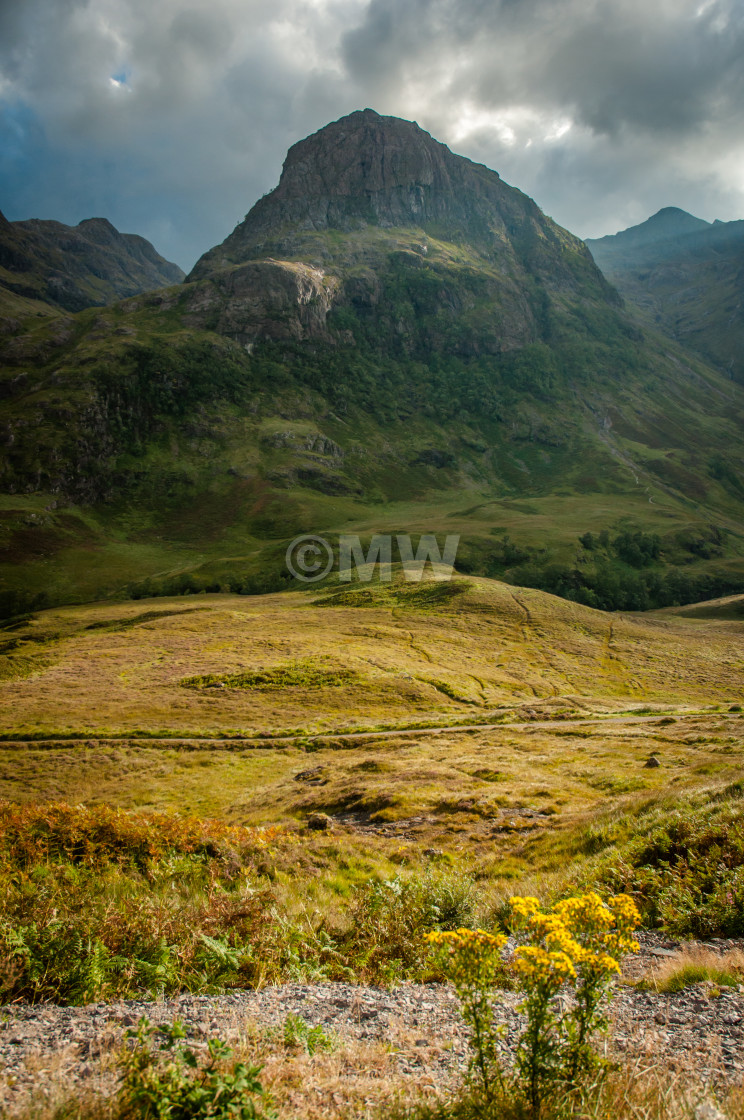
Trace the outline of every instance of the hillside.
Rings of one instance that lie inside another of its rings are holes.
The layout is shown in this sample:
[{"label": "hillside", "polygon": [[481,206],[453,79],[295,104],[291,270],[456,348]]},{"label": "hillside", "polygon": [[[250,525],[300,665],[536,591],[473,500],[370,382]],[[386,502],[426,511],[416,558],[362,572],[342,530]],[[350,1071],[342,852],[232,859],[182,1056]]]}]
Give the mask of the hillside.
[{"label": "hillside", "polygon": [[[345,729],[408,721],[465,722],[483,719],[515,705],[622,706],[630,703],[703,703],[711,697],[732,703],[740,698],[744,632],[738,619],[673,614],[611,615],[540,592],[485,579],[456,577],[452,582],[393,583],[265,596],[202,596],[190,603],[175,598],[124,604],[99,604],[48,611],[5,632],[0,732],[6,739],[136,735],[252,738],[263,735],[337,733]],[[97,665],[95,674],[85,672],[85,665]]]},{"label": "hillside", "polygon": [[740,383],[744,379],[744,221],[707,223],[675,208],[666,208],[643,223],[614,235],[586,241],[595,260],[606,276],[632,305],[637,306],[649,320],[672,337],[714,363]]},{"label": "hillside", "polygon": [[73,228],[57,221],[33,220],[10,222],[0,213],[0,324],[4,330],[13,330],[14,296],[75,312],[91,306],[101,306],[119,299],[180,281],[184,275],[180,268],[161,257],[147,240],[137,235],[119,233],[111,223],[102,218],[86,219]]},{"label": "hillside", "polygon": [[459,532],[458,569],[538,586],[594,606],[644,610],[744,589],[742,389],[710,366],[628,316],[581,241],[543,215],[534,202],[490,170],[452,153],[415,124],[365,110],[328,126],[290,149],[278,188],[260,200],[231,235],[199,261],[187,282],[21,329],[0,343],[3,459],[0,523],[5,615],[46,604],[114,596],[225,590],[248,592],[286,588],[285,544],[298,533]]}]

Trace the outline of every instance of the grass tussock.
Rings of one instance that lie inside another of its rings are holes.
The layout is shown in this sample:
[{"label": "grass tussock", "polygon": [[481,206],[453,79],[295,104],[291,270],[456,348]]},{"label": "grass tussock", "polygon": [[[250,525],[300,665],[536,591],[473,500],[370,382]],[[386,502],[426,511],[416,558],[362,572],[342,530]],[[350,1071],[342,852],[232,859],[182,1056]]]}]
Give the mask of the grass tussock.
[{"label": "grass tussock", "polygon": [[744,982],[744,952],[738,949],[717,952],[698,945],[681,948],[677,956],[666,960],[639,981],[639,986],[649,990],[672,993],[681,991],[690,986],[700,983],[708,983],[720,987],[736,988]]}]

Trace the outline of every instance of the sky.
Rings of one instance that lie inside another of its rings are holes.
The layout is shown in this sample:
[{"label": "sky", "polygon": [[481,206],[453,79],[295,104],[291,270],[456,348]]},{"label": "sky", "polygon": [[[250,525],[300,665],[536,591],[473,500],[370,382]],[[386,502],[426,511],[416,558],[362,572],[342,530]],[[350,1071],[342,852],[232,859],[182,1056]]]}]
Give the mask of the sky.
[{"label": "sky", "polygon": [[52,218],[71,224],[92,216],[108,217],[121,231],[143,234],[167,257],[188,270],[202,252],[224,239],[260,196],[276,185],[288,146],[331,121],[363,107],[416,121],[454,151],[486,164],[535,199],[547,214],[582,237],[602,236],[641,221],[665,205],[676,205],[708,220],[744,219],[744,2],[735,0],[0,0],[0,209],[9,219]]}]

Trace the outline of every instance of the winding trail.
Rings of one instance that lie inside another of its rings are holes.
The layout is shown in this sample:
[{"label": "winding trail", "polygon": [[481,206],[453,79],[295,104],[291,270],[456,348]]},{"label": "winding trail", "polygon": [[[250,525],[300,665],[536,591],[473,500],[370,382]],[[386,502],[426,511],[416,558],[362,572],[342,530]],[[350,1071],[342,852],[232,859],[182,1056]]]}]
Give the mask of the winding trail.
[{"label": "winding trail", "polygon": [[[112,743],[120,741],[135,742],[143,746],[199,749],[203,747],[218,746],[227,749],[270,749],[276,746],[285,746],[300,742],[347,741],[375,740],[395,737],[466,733],[494,730],[511,730],[523,728],[540,729],[583,727],[589,725],[650,724],[672,714],[675,719],[697,718],[702,714],[696,711],[681,712],[664,709],[651,714],[635,715],[608,715],[587,717],[542,719],[532,716],[519,720],[492,722],[443,724],[423,727],[407,727],[362,731],[325,731],[318,733],[295,733],[290,735],[233,737],[225,736],[141,737],[126,733],[102,736],[87,735],[79,738],[31,740],[20,737],[0,741],[0,746],[7,749],[59,749],[83,744]],[[717,712],[717,718],[728,718],[728,712]]]}]

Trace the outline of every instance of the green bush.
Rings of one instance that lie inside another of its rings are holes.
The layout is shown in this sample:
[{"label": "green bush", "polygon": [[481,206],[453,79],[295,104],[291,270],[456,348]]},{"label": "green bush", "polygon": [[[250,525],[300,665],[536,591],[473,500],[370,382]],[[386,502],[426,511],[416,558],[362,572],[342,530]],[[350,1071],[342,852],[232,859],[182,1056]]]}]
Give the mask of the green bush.
[{"label": "green bush", "polygon": [[474,883],[466,877],[452,873],[428,873],[406,879],[400,877],[368,884],[360,889],[351,905],[350,930],[340,941],[340,947],[360,978],[392,983],[405,976],[420,978],[431,970],[431,954],[423,939],[426,932],[452,930],[472,924],[474,917]]},{"label": "green bush", "polygon": [[207,1059],[202,1063],[194,1051],[180,1044],[186,1036],[182,1023],[176,1020],[172,1025],[156,1028],[143,1017],[136,1031],[127,1031],[125,1037],[133,1042],[132,1048],[124,1048],[120,1058],[121,1081],[117,1099],[118,1120],[270,1120],[275,1114],[267,1108],[263,1089],[259,1078],[260,1068],[237,1062],[226,1068],[232,1049],[219,1039],[210,1039],[207,1044]]}]

